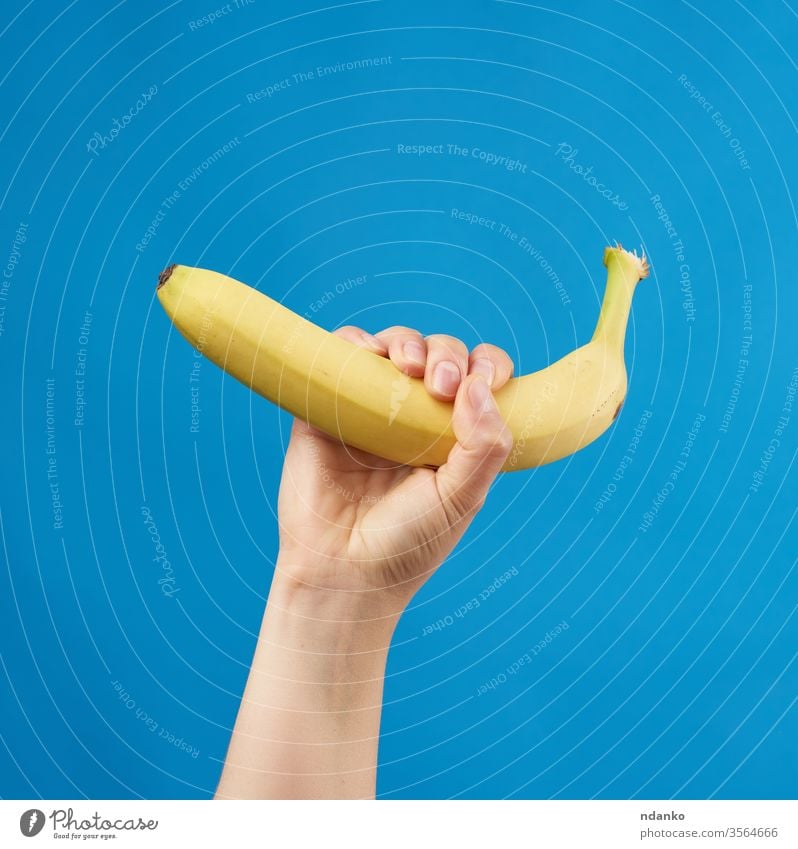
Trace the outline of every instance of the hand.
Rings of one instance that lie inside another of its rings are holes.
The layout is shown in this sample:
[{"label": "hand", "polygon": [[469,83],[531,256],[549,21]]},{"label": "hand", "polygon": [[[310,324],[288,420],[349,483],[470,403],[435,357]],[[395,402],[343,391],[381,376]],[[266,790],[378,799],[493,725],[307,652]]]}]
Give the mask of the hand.
[{"label": "hand", "polygon": [[279,497],[280,547],[275,584],[313,592],[319,590],[358,595],[373,617],[398,615],[419,587],[452,550],[483,503],[488,490],[511,450],[512,438],[495,405],[492,392],[503,386],[512,375],[512,362],[502,349],[482,343],[470,353],[461,341],[444,335],[423,338],[417,331],[397,326],[373,336],[355,327],[343,327],[336,334],[391,360],[398,369],[413,377],[423,377],[428,392],[440,400],[453,402],[453,427],[457,442],[444,465],[437,469],[404,467],[339,443],[299,420],[295,422],[286,455]]},{"label": "hand", "polygon": [[337,331],[340,336],[390,359],[404,373],[423,378],[430,394],[453,404],[453,426],[457,442],[443,466],[436,470],[400,466],[341,444],[301,422],[295,422],[286,456],[279,496],[280,552],[259,639],[217,795],[229,798],[374,798],[380,714],[386,659],[396,621],[413,594],[453,548],[484,501],[488,488],[510,453],[512,438],[496,407],[491,390],[500,388],[511,377],[512,365],[504,351],[482,344],[470,354],[460,341],[444,336],[421,337],[416,331],[396,326],[373,337],[352,326]]}]

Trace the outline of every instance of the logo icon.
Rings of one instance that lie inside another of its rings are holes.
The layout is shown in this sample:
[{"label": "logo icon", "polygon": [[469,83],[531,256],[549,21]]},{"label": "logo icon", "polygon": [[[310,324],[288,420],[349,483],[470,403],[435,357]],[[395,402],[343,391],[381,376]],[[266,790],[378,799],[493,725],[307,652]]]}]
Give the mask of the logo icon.
[{"label": "logo icon", "polygon": [[399,413],[404,402],[410,394],[411,386],[411,378],[403,372],[392,381],[390,404],[389,425],[393,423],[396,417]]},{"label": "logo icon", "polygon": [[22,814],[20,818],[20,828],[21,832],[24,836],[31,837],[38,835],[44,827],[45,821],[45,815],[40,809],[29,809]]}]

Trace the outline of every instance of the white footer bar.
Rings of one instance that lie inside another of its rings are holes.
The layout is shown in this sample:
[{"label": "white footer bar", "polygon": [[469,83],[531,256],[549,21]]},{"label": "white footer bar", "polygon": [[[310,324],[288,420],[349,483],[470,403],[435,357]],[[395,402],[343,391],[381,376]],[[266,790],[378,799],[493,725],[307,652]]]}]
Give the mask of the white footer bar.
[{"label": "white footer bar", "polygon": [[598,849],[624,849],[628,847],[737,847],[741,849],[798,847],[798,803],[791,801],[475,801],[284,802],[86,801],[5,801],[0,801],[0,846],[34,846],[72,843],[160,847],[219,846],[225,849],[244,847],[312,847],[322,849],[419,849],[451,847],[458,849],[502,849],[506,847]]}]

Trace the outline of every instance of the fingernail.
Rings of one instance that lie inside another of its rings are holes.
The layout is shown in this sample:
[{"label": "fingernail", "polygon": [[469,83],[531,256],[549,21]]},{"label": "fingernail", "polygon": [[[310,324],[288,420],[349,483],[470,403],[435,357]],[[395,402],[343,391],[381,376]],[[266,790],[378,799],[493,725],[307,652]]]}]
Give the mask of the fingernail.
[{"label": "fingernail", "polygon": [[361,334],[363,340],[370,348],[376,352],[387,353],[387,346],[383,342],[373,335],[365,331],[364,330]]},{"label": "fingernail", "polygon": [[471,373],[480,375],[485,378],[488,386],[492,386],[495,376],[495,367],[492,361],[486,358],[478,358],[473,361],[471,368]]},{"label": "fingernail", "polygon": [[410,341],[403,344],[403,352],[406,358],[417,365],[425,365],[426,361],[426,352],[424,346],[417,342]]},{"label": "fingernail", "polygon": [[495,403],[488,383],[479,375],[477,379],[473,380],[469,388],[469,400],[474,411],[478,413],[487,413],[492,412],[495,408]]},{"label": "fingernail", "polygon": [[456,395],[461,379],[460,369],[455,364],[448,361],[442,361],[435,366],[432,379],[432,386],[435,391],[441,395],[452,398]]}]

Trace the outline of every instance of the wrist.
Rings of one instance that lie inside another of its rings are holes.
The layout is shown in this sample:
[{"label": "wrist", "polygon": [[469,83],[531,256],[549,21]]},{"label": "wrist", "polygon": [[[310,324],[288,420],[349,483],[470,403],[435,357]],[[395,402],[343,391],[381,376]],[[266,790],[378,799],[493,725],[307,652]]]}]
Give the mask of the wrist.
[{"label": "wrist", "polygon": [[281,555],[277,561],[267,605],[267,616],[280,623],[280,627],[306,639],[317,639],[336,644],[342,650],[375,650],[380,647],[388,648],[398,620],[409,600],[404,593],[396,593],[389,590],[361,587],[351,580],[351,570],[344,566],[318,562],[312,565],[287,560]]}]

